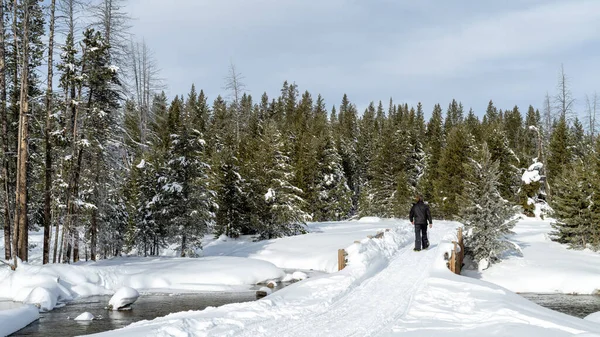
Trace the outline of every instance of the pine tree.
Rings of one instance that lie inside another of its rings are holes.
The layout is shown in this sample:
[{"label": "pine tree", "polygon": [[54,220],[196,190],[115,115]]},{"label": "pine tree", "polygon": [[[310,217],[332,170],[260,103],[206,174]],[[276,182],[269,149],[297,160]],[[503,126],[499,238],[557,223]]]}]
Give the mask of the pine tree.
[{"label": "pine tree", "polygon": [[583,125],[578,118],[575,118],[570,134],[572,135],[572,153],[574,161],[585,161],[589,156],[590,151],[590,147],[588,142],[589,138],[586,136]]},{"label": "pine tree", "polygon": [[440,210],[444,217],[452,218],[457,215],[460,208],[460,197],[464,190],[466,177],[466,172],[462,165],[467,162],[471,154],[471,136],[467,133],[463,127],[454,127],[448,136],[447,144],[443,151],[439,162],[438,173],[439,177],[435,182],[435,187],[440,206]]},{"label": "pine tree", "polygon": [[177,243],[181,256],[196,256],[195,249],[200,248],[200,240],[212,225],[214,215],[211,210],[215,208],[214,201],[215,193],[210,189],[208,175],[209,168],[203,153],[206,143],[197,131],[188,129],[188,126],[183,124],[182,117],[183,103],[177,96],[169,108],[168,122],[170,133],[170,145],[166,157],[165,175],[158,179],[162,186],[162,211],[163,221],[168,222],[170,235],[172,242]]},{"label": "pine tree", "polygon": [[341,156],[344,170],[348,185],[352,192],[352,212],[355,213],[358,203],[358,196],[360,183],[357,168],[358,161],[357,152],[358,131],[357,114],[355,105],[351,103],[346,95],[344,95],[340,106],[338,119],[339,137],[338,150]]},{"label": "pine tree", "polygon": [[215,235],[218,236],[224,234],[229,237],[238,237],[243,234],[247,234],[251,233],[250,226],[247,220],[245,207],[245,194],[244,189],[246,184],[239,172],[238,158],[230,151],[226,151],[220,164],[219,180],[217,194],[217,199],[218,209],[216,215],[216,220]]},{"label": "pine tree", "polygon": [[435,182],[438,178],[439,162],[444,145],[445,140],[443,131],[442,110],[439,104],[436,104],[432,113],[432,115],[427,125],[427,129],[425,135],[425,142],[426,164],[424,175],[419,184],[418,190],[423,194],[426,201],[427,199],[433,208],[443,200],[438,200],[438,195],[435,189]]},{"label": "pine tree", "polygon": [[319,171],[317,179],[316,194],[316,203],[317,207],[315,212],[314,221],[337,221],[342,220],[348,217],[351,207],[351,192],[346,182],[343,171],[341,158],[337,152],[334,142],[331,136],[327,136],[325,145],[318,159],[318,165]]},{"label": "pine tree", "polygon": [[284,152],[285,146],[281,134],[274,122],[270,122],[265,125],[265,129],[262,141],[263,154],[261,159],[265,169],[262,180],[264,203],[260,217],[260,226],[257,231],[261,239],[267,239],[298,234],[305,232],[305,222],[310,220],[310,215],[303,210],[305,201],[299,196],[304,192],[290,183],[294,178],[289,156]]},{"label": "pine tree", "polygon": [[489,126],[491,131],[486,138],[487,145],[492,157],[492,161],[497,161],[499,164],[500,175],[499,182],[500,184],[499,189],[502,196],[508,200],[516,200],[516,194],[518,190],[520,174],[519,166],[519,160],[513,150],[510,146],[506,134],[503,130],[493,129]]},{"label": "pine tree", "polygon": [[565,117],[564,116],[559,119],[557,124],[553,129],[548,149],[549,153],[547,161],[547,178],[553,187],[558,180],[562,173],[564,168],[570,164],[572,160],[571,145],[571,141]]},{"label": "pine tree", "polygon": [[555,227],[554,239],[561,243],[568,244],[574,248],[586,248],[588,244],[593,243],[595,237],[591,235],[595,230],[597,240],[598,231],[596,222],[594,220],[598,217],[593,213],[594,207],[592,200],[594,193],[594,181],[598,179],[595,174],[588,171],[587,167],[583,163],[577,162],[563,170],[560,176],[554,177],[555,185],[555,189],[550,204],[554,211],[554,217],[557,219],[553,226]]},{"label": "pine tree", "polygon": [[497,161],[492,161],[491,155],[485,142],[479,154],[480,159],[470,159],[470,165],[465,166],[465,171],[469,172],[463,196],[463,205],[460,212],[460,217],[465,226],[466,233],[465,240],[465,248],[481,270],[488,268],[490,264],[498,261],[502,253],[510,247],[504,237],[510,233],[516,222],[513,218],[516,212],[515,208],[508,203],[500,194],[498,189],[500,175]]}]

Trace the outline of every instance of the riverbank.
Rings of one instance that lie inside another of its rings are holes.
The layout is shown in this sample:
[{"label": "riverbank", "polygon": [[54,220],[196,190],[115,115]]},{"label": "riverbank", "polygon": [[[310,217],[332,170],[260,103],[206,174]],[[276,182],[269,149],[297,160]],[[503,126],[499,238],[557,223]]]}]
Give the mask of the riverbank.
[{"label": "riverbank", "polygon": [[0,301],[0,336],[7,336],[17,331],[38,319],[39,315],[38,308],[34,306],[6,301]]},{"label": "riverbank", "polygon": [[481,272],[467,269],[463,270],[463,275],[494,283],[515,292],[524,293],[600,294],[600,253],[587,250],[573,250],[550,239],[552,219],[543,220],[539,218],[525,218],[517,223],[514,229],[514,234],[507,238],[515,245],[516,249],[505,255],[502,261]]},{"label": "riverbank", "polygon": [[[399,221],[369,218],[359,221],[324,223],[313,223],[309,225],[309,234],[273,240],[254,242],[250,236],[237,239],[205,237],[203,256],[199,258],[153,257],[123,257],[95,262],[81,262],[70,265],[58,264],[40,265],[41,245],[36,245],[41,237],[40,233],[34,232],[30,235],[35,247],[31,253],[33,264],[22,263],[15,272],[7,268],[0,269],[0,298],[20,302],[38,305],[43,312],[74,300],[94,296],[111,294],[122,286],[129,286],[142,292],[165,293],[192,292],[237,292],[247,290],[268,281],[283,282],[306,278],[306,273],[293,272],[300,269],[328,272],[337,271],[337,250],[350,246],[354,241],[363,239],[380,231],[398,226]],[[9,316],[0,320],[0,325],[4,325]]]}]

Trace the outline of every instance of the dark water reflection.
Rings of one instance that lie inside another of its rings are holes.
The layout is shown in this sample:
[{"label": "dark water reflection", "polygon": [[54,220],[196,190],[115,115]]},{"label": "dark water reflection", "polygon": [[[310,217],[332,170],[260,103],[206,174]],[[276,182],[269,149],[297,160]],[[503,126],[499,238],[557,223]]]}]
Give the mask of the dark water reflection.
[{"label": "dark water reflection", "polygon": [[583,318],[591,313],[600,312],[600,296],[584,295],[549,294],[542,294],[522,293],[520,295],[541,306],[557,311],[577,317]]},{"label": "dark water reflection", "polygon": [[[63,337],[90,334],[121,328],[138,321],[149,320],[175,312],[194,310],[202,310],[210,306],[215,307],[231,303],[256,301],[256,291],[251,291],[235,293],[212,293],[168,295],[142,295],[133,306],[133,310],[127,311],[111,311],[104,309],[110,299],[110,296],[96,296],[75,301],[62,308],[58,308],[46,313],[40,313],[40,319],[21,330],[10,336],[41,336],[48,337],[59,336]],[[89,312],[96,316],[102,316],[102,319],[90,321],[78,321],[72,320],[83,312]]]}]

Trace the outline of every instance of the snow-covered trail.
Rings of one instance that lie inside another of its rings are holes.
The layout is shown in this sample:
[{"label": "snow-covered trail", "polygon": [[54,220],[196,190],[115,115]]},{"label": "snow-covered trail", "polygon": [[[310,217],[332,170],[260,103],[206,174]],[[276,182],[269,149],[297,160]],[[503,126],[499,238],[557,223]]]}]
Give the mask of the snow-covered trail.
[{"label": "snow-covered trail", "polygon": [[431,245],[427,251],[413,252],[414,243],[409,240],[390,261],[388,266],[380,272],[365,281],[328,306],[321,307],[319,311],[292,318],[283,316],[278,319],[245,326],[242,332],[236,336],[374,336],[383,331],[388,331],[393,323],[404,315],[410,307],[414,296],[423,285],[428,276],[432,265],[442,253],[439,249],[441,240],[452,235],[456,229],[456,224],[444,223],[429,231],[429,237]]}]

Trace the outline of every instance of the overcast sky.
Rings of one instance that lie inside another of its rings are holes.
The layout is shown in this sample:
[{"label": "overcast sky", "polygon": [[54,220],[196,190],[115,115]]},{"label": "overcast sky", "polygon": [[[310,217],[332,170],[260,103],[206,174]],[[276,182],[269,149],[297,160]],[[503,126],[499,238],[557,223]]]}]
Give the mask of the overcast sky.
[{"label": "overcast sky", "polygon": [[285,80],[298,84],[300,90],[323,95],[329,107],[339,104],[344,93],[362,110],[372,101],[383,100],[386,107],[390,96],[397,102],[423,103],[428,115],[436,102],[445,109],[452,98],[462,101],[467,109],[471,106],[481,117],[490,98],[503,110],[518,105],[523,113],[530,104],[540,109],[546,92],[555,93],[561,62],[568,76],[578,112],[583,113],[585,95],[600,89],[600,0],[521,0],[517,1],[445,0],[216,0],[130,0],[127,9],[135,18],[133,31],[139,39],[144,38],[152,50],[168,87],[167,95],[187,94],[192,83],[206,92],[211,102],[219,94],[223,94],[224,80],[231,60],[244,76],[248,91],[257,99],[265,91],[273,98]]}]

